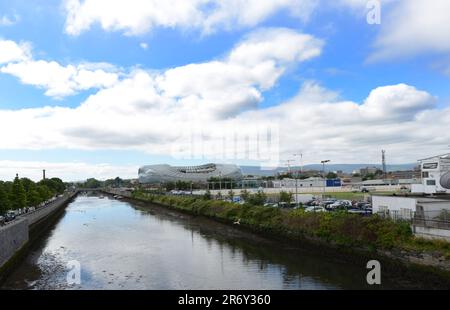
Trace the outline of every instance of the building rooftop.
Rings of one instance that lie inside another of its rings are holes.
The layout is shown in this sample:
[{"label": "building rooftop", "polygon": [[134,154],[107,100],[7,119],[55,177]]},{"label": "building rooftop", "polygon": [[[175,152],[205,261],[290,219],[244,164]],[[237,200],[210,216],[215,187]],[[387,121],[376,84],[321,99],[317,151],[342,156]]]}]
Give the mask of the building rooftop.
[{"label": "building rooftop", "polygon": [[450,194],[444,194],[436,196],[426,196],[408,193],[396,194],[398,195],[392,194],[377,194],[375,193],[371,195],[374,196],[381,196],[385,197],[402,198],[416,198],[418,202],[424,203],[439,202],[446,202],[450,201]]},{"label": "building rooftop", "polygon": [[450,159],[450,153],[448,153],[446,154],[438,155],[422,159],[417,160],[420,161],[422,161],[431,159],[439,157],[440,158]]}]

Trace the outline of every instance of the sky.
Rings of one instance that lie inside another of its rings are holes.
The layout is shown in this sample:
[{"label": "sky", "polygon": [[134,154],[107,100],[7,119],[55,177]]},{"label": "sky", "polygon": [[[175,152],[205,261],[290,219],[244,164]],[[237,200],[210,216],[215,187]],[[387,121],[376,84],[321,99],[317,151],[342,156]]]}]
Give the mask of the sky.
[{"label": "sky", "polygon": [[39,179],[44,168],[49,176],[60,177],[67,181],[96,177],[102,179],[114,177],[136,178],[138,166],[149,164],[193,165],[211,162],[227,162],[265,167],[301,164],[315,164],[326,158],[336,163],[381,163],[381,150],[385,150],[389,164],[412,163],[421,158],[450,152],[450,0],[177,0],[38,0],[0,0],[0,179],[10,180],[16,175]]}]

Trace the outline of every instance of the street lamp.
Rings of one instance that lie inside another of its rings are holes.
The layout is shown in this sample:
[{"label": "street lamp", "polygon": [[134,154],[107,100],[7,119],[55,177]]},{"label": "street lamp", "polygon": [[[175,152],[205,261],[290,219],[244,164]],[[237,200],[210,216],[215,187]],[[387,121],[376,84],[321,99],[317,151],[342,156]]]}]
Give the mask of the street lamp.
[{"label": "street lamp", "polygon": [[[295,184],[296,190],[295,195],[295,199],[297,207],[299,206],[298,197],[298,170],[295,176]],[[294,157],[299,156],[300,156],[300,160],[301,172],[303,172],[302,163],[302,153],[298,153],[300,154],[294,154]]]},{"label": "street lamp", "polygon": [[326,184],[325,169],[325,163],[327,163],[331,161],[329,160],[325,160],[321,161],[321,163],[323,167],[322,172],[323,170],[323,177],[324,181],[323,192],[325,193]]}]

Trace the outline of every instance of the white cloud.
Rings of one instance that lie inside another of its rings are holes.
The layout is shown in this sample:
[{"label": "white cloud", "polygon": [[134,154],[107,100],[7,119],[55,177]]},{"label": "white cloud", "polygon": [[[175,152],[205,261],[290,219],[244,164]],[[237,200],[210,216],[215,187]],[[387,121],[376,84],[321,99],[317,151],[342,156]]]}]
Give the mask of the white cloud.
[{"label": "white cloud", "polygon": [[147,50],[149,47],[147,43],[143,42],[141,44],[140,42],[140,47],[145,50]]},{"label": "white cloud", "polygon": [[0,40],[0,65],[7,63],[21,61],[25,61],[31,58],[31,48],[30,44],[26,43],[22,43],[18,44],[16,42],[8,40]]},{"label": "white cloud", "polygon": [[450,52],[450,22],[449,24],[450,1],[446,0],[401,0],[396,2],[387,10],[383,10],[383,17],[380,32],[374,44],[375,52],[369,57],[372,61],[385,59],[398,58],[413,56],[424,53],[442,53],[446,55]]},{"label": "white cloud", "polygon": [[20,19],[21,18],[17,15],[14,15],[12,19],[9,15],[4,15],[0,17],[0,26],[4,26],[7,27],[12,26],[18,23]]},{"label": "white cloud", "polygon": [[139,35],[151,31],[154,27],[193,29],[199,29],[206,34],[221,28],[228,29],[255,26],[277,12],[284,10],[294,16],[304,20],[308,18],[318,1],[314,0],[184,0],[168,0],[164,1],[152,0],[113,0],[109,1],[97,0],[65,0],[65,8],[67,13],[66,26],[66,32],[72,35],[77,35],[88,30],[95,24],[99,24],[106,31],[123,31],[129,35]]},{"label": "white cloud", "polygon": [[0,41],[0,66],[0,73],[9,74],[18,78],[22,83],[39,87],[45,89],[45,95],[58,98],[75,94],[79,91],[86,90],[93,88],[100,88],[109,87],[115,84],[118,80],[120,75],[119,70],[113,66],[106,64],[97,64],[83,63],[76,65],[70,65],[64,66],[54,61],[36,60],[32,59],[30,43],[24,43],[18,44],[12,41]]},{"label": "white cloud", "polygon": [[414,161],[419,157],[441,152],[446,148],[450,139],[450,130],[446,130],[450,116],[450,107],[439,108],[438,99],[426,92],[405,84],[389,85],[375,88],[362,103],[342,100],[337,93],[324,89],[315,83],[305,83],[298,95],[284,103],[268,108],[262,108],[258,105],[263,99],[265,91],[273,87],[281,75],[292,65],[319,56],[323,42],[310,36],[283,29],[265,29],[249,35],[223,58],[208,62],[188,65],[157,72],[140,69],[132,71],[111,86],[100,89],[77,108],[50,107],[12,111],[0,110],[0,137],[3,149],[45,149],[50,148],[95,149],[128,149],[141,150],[155,154],[170,155],[175,147],[183,146],[196,155],[198,151],[208,156],[217,156],[221,150],[210,148],[189,150],[191,146],[189,139],[183,139],[194,127],[198,127],[206,140],[221,141],[221,137],[229,132],[244,134],[260,124],[276,124],[279,128],[281,153],[287,155],[302,149],[305,156],[305,162],[316,162],[321,158],[328,158],[336,162],[369,162],[378,161],[381,148],[387,149],[391,162]]},{"label": "white cloud", "polygon": [[[320,54],[323,42],[310,36],[283,29],[267,29],[264,36],[260,30],[250,35],[234,49],[224,59],[174,68],[161,72],[135,70],[110,87],[106,87],[90,97],[77,109],[59,108],[28,109],[19,111],[0,111],[0,117],[6,120],[2,125],[6,127],[11,126],[20,119],[20,123],[28,124],[21,132],[17,132],[15,136],[5,137],[2,141],[2,148],[38,148],[48,144],[57,147],[80,147],[84,148],[135,146],[147,148],[148,144],[159,142],[166,137],[175,138],[178,133],[166,127],[171,123],[176,124],[177,129],[182,129],[182,124],[194,119],[209,121],[230,118],[246,110],[256,108],[263,96],[262,92],[274,86],[277,80],[288,67],[315,57]],[[93,85],[80,81],[80,68],[74,66],[62,67],[55,63],[51,63],[52,69],[47,68],[49,62],[42,62],[43,68],[37,69],[31,64],[18,64],[7,68],[31,69],[32,72],[47,71],[39,75],[26,75],[26,83],[46,86],[49,91],[58,90],[48,95],[66,94],[72,90]],[[19,70],[11,73],[20,74]],[[126,123],[126,131],[123,127]]]}]

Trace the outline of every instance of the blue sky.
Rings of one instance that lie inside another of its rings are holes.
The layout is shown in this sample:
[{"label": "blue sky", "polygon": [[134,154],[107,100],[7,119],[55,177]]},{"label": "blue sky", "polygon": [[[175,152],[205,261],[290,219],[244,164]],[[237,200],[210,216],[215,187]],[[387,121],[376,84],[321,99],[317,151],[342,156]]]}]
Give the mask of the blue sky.
[{"label": "blue sky", "polygon": [[[173,141],[194,117],[203,125],[206,132],[213,132],[209,128],[228,128],[230,121],[249,125],[255,119],[266,124],[278,122],[280,146],[276,151],[280,164],[298,150],[304,153],[305,163],[316,163],[325,155],[337,163],[378,162],[381,148],[387,149],[392,163],[411,162],[432,152],[445,152],[450,144],[450,136],[441,133],[449,128],[444,116],[449,116],[450,45],[443,41],[450,37],[450,27],[434,22],[448,5],[445,1],[381,1],[381,25],[367,24],[368,1],[340,0],[331,6],[325,1],[314,0],[275,1],[276,5],[265,7],[257,2],[250,8],[236,0],[234,9],[213,0],[206,7],[193,1],[191,7],[169,10],[138,0],[133,4],[141,9],[129,9],[123,0],[115,0],[118,10],[93,0],[79,1],[44,0],[36,2],[17,0],[0,2],[0,40],[17,45],[25,54],[0,62],[0,113],[1,118],[15,120],[10,130],[20,132],[0,148],[0,161],[4,169],[0,177],[9,178],[23,165],[24,174],[37,177],[37,167],[57,165],[55,171],[69,179],[88,177],[89,167],[106,166],[96,177],[110,177],[118,167],[132,177],[137,166],[150,163],[195,164],[219,158],[177,158],[172,155]],[[78,73],[87,62],[87,71],[102,70],[101,75],[90,80],[60,82],[60,70],[52,71],[44,69],[53,61],[58,68],[72,67]],[[251,76],[238,80],[232,75],[222,81],[223,71],[216,71],[216,62],[231,70],[253,71],[267,76]],[[292,54],[272,51],[282,48],[284,37],[299,40],[297,45],[287,47]],[[240,157],[221,160],[257,165],[262,160]],[[39,116],[47,105],[49,124],[43,131]],[[201,68],[209,78],[197,80],[198,67],[190,68],[190,64],[205,64]],[[150,99],[145,87],[155,86],[157,98]],[[188,85],[193,80],[198,90],[179,89],[180,83]],[[134,95],[137,89],[143,96],[127,102],[127,91]],[[233,51],[245,58],[245,62],[231,60]],[[106,114],[117,124],[105,129]],[[49,74],[48,83],[38,83],[40,74]],[[271,60],[275,67],[263,70],[261,64]],[[85,169],[74,173],[72,165],[81,163]],[[198,19],[183,11],[191,9],[202,16]],[[40,61],[41,65],[32,72],[29,65]],[[188,105],[194,116],[183,111],[183,105]],[[419,132],[432,119],[433,127]],[[141,71],[145,86],[135,76]],[[405,31],[405,21],[409,21],[411,33]],[[227,97],[236,95],[235,102],[227,102]],[[227,86],[227,91],[221,94],[222,84]],[[416,39],[413,50],[407,46]],[[303,57],[305,50],[314,54]],[[282,42],[275,46],[268,46],[272,42]],[[366,136],[376,133],[372,141]],[[207,81],[217,78],[212,86]],[[419,142],[426,139],[426,148]],[[229,78],[234,84],[228,89]],[[421,25],[428,17],[431,22]],[[117,94],[124,94],[114,102]]]}]

